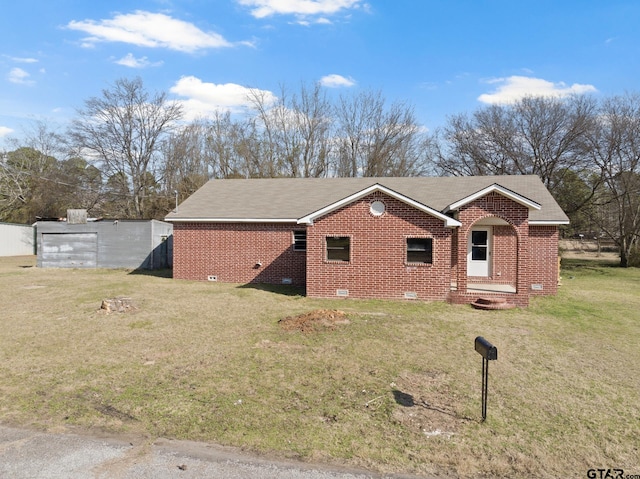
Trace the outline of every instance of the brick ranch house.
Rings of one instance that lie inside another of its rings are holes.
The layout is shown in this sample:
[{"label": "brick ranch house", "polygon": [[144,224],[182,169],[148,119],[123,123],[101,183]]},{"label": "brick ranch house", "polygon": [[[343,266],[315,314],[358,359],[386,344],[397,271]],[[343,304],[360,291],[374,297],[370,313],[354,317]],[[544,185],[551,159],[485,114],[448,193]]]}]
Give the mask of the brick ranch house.
[{"label": "brick ranch house", "polygon": [[174,278],[179,279],[244,283],[290,284],[306,288],[308,297],[334,297],[438,300],[461,304],[474,302],[480,296],[500,295],[512,305],[527,306],[532,295],[548,295],[557,293],[559,268],[558,253],[559,226],[570,221],[537,176],[478,176],[474,177],[351,178],[298,178],[210,180],[165,218],[174,225]]}]

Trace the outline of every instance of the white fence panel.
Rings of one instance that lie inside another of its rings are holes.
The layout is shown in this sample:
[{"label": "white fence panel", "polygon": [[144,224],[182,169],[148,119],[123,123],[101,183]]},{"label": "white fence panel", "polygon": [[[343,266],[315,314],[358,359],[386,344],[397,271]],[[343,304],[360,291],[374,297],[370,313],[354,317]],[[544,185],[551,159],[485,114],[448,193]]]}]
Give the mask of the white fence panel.
[{"label": "white fence panel", "polygon": [[4,223],[0,223],[0,256],[12,256],[31,255],[35,254],[34,245],[34,228],[31,226]]}]

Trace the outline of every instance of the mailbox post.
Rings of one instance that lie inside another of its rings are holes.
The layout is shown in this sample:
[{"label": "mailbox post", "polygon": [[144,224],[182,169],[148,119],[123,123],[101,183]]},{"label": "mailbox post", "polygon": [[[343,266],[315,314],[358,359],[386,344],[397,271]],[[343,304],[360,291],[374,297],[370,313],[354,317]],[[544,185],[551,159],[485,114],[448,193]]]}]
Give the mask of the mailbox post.
[{"label": "mailbox post", "polygon": [[475,338],[475,350],[483,357],[482,370],[482,421],[486,420],[488,385],[488,365],[490,360],[497,360],[497,348],[484,338],[480,336]]}]

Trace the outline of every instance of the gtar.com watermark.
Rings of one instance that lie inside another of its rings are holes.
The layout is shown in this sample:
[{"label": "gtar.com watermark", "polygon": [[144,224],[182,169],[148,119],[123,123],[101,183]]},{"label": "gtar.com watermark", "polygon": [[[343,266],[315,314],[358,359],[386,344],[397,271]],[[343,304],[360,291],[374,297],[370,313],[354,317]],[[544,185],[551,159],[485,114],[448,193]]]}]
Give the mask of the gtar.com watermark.
[{"label": "gtar.com watermark", "polygon": [[625,474],[624,470],[619,468],[592,468],[587,471],[587,478],[590,479],[640,479],[640,474]]}]

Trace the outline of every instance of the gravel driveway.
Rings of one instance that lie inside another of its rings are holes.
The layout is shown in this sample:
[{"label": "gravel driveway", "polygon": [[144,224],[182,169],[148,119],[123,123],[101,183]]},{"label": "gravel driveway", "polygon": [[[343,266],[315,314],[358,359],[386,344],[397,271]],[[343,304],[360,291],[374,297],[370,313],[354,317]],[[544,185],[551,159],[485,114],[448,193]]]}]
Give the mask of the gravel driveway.
[{"label": "gravel driveway", "polygon": [[274,461],[242,453],[232,449],[204,443],[158,439],[152,440],[89,436],[73,434],[54,434],[0,426],[0,477],[16,479],[113,479],[174,479],[214,478],[237,479],[243,478],[262,479],[365,479],[414,479],[418,476],[396,475],[381,475],[368,472],[282,461]]}]

